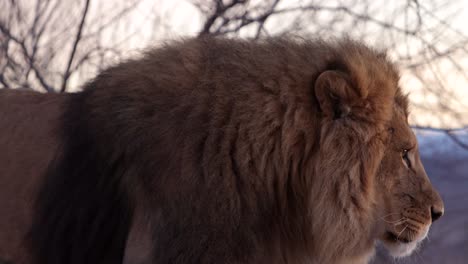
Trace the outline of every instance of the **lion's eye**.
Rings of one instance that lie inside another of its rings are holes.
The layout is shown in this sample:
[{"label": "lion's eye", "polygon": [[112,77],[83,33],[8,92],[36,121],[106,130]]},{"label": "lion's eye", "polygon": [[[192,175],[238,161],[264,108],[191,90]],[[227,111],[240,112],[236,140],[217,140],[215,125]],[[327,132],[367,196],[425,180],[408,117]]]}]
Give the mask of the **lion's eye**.
[{"label": "lion's eye", "polygon": [[404,149],[402,153],[402,158],[405,162],[408,168],[411,168],[411,162],[408,156],[409,151],[408,149]]}]

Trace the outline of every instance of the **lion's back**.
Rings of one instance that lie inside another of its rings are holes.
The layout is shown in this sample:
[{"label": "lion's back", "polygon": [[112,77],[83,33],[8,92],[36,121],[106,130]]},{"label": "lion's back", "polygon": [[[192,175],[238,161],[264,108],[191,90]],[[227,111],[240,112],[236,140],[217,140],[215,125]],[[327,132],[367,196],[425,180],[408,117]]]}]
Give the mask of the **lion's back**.
[{"label": "lion's back", "polygon": [[58,138],[54,136],[62,101],[63,96],[50,94],[46,95],[28,91],[5,90],[0,90],[0,198],[0,259],[9,260],[19,263],[27,262],[24,251],[26,246],[23,241],[31,221],[31,212],[36,190],[40,183],[40,179],[57,150]]}]

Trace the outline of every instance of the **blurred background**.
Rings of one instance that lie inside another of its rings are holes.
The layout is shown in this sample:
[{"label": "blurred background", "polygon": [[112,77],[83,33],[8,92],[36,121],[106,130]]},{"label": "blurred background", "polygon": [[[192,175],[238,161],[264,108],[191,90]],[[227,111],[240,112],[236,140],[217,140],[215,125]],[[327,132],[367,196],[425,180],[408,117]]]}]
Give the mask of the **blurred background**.
[{"label": "blurred background", "polygon": [[76,92],[88,80],[94,77],[99,71],[124,59],[138,55],[146,49],[160,45],[168,40],[206,34],[256,38],[275,35],[290,34],[315,38],[326,38],[347,35],[366,42],[373,47],[386,50],[402,70],[401,86],[409,95],[412,103],[410,121],[419,139],[423,161],[434,185],[440,191],[446,206],[446,215],[436,223],[427,240],[418,252],[408,259],[394,260],[380,250],[374,263],[468,263],[468,26],[468,1],[458,0],[325,0],[112,0],[0,0],[0,88],[15,89],[31,89],[43,92]]}]

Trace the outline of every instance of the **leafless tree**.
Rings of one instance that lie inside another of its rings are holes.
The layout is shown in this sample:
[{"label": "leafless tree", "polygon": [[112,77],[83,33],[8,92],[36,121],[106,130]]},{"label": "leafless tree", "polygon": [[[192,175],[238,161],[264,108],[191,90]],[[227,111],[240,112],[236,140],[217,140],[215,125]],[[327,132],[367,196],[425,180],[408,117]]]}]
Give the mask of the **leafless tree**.
[{"label": "leafless tree", "polygon": [[[192,6],[198,13],[188,24],[199,24],[198,34],[237,36],[258,38],[271,35],[293,34],[306,37],[329,37],[345,35],[364,40],[374,46],[386,49],[403,70],[402,85],[410,92],[414,107],[411,121],[417,125],[447,127],[468,125],[468,110],[467,93],[458,88],[468,84],[468,78],[466,61],[468,53],[468,35],[456,26],[462,1],[436,0],[421,1],[415,0],[388,1],[384,0],[214,0],[187,0],[182,2]],[[115,41],[115,35],[123,34],[122,26],[135,24],[135,9],[142,2],[153,8],[152,12],[161,17],[168,12],[176,14],[181,9],[163,10],[161,6],[170,1],[128,0],[117,0],[101,7],[96,6],[104,1],[82,0],[78,1],[66,0],[6,0],[0,2],[0,69],[0,87],[13,88],[23,87],[46,91],[64,92],[75,89],[101,69],[127,55],[130,48],[125,42],[131,40],[141,41],[142,32],[130,33],[120,41]],[[146,31],[159,32],[159,27],[166,27],[160,39],[178,35],[174,26],[167,24],[168,19],[159,19]]]},{"label": "leafless tree", "polygon": [[91,0],[76,1],[46,0],[27,1],[23,0],[0,1],[0,44],[0,87],[11,88],[27,88],[50,92],[63,92],[68,90],[70,86],[70,80],[86,65],[92,63],[102,57],[119,55],[112,45],[102,45],[102,33],[128,14],[137,6],[138,1],[129,1],[124,5],[111,6],[106,12],[106,18],[99,17],[99,21],[89,21]]}]

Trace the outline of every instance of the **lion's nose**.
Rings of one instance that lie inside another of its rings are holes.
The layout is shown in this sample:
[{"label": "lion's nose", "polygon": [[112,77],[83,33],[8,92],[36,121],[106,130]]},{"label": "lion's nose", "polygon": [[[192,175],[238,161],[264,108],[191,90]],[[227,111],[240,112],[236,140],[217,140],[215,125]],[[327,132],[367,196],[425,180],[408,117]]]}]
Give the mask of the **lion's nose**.
[{"label": "lion's nose", "polygon": [[444,210],[443,206],[432,206],[431,209],[431,214],[432,222],[433,222],[437,220],[444,214]]}]

